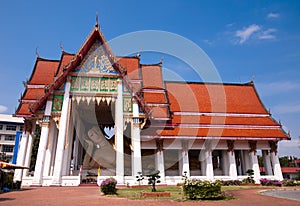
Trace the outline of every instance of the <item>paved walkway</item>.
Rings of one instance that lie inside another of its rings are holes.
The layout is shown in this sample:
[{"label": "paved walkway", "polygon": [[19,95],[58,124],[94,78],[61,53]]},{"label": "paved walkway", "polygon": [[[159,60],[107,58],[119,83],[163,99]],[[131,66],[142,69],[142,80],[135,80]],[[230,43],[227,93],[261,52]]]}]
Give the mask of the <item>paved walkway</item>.
[{"label": "paved walkway", "polygon": [[[275,197],[285,198],[293,200],[297,200],[300,201],[300,194],[300,189],[294,189],[294,190],[290,188],[290,189],[286,190],[288,189],[284,189],[270,190],[261,192],[262,194]],[[300,202],[299,201],[299,206],[300,204]]]},{"label": "paved walkway", "polygon": [[[31,188],[0,194],[0,205],[11,206],[20,206],[18,205],[27,206],[57,206],[61,205],[66,206],[89,205],[116,205],[120,206],[127,205],[134,206],[147,205],[151,206],[186,205],[199,205],[199,202],[194,201],[180,202],[175,202],[164,200],[130,200],[122,198],[100,196],[99,188],[95,187],[43,187],[39,188]],[[244,190],[229,191],[235,196],[235,200],[219,201],[201,201],[200,205],[215,206],[215,205],[222,206],[251,206],[253,205],[278,206],[282,205],[287,206],[299,206],[300,202],[296,200],[292,200],[274,197],[263,195],[259,193],[260,189],[246,189]]]}]

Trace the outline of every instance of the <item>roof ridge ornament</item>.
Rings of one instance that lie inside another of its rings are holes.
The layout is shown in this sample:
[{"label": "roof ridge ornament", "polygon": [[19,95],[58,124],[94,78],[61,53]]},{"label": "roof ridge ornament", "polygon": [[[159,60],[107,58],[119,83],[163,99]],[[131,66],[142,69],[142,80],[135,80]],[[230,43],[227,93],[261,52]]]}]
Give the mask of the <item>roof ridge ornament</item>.
[{"label": "roof ridge ornament", "polygon": [[163,64],[162,63],[165,57],[164,56],[163,54],[159,62],[159,64]]},{"label": "roof ridge ornament", "polygon": [[38,47],[36,47],[36,51],[35,54],[36,52],[36,57],[39,58],[40,56],[38,52]]},{"label": "roof ridge ornament", "polygon": [[254,84],[255,76],[253,73],[252,76],[251,83]]},{"label": "roof ridge ornament", "polygon": [[98,11],[96,11],[96,22],[95,27],[99,28],[98,14]]},{"label": "roof ridge ornament", "polygon": [[63,46],[62,41],[60,41],[60,45],[59,45],[61,49],[62,52],[64,52],[64,50]]}]

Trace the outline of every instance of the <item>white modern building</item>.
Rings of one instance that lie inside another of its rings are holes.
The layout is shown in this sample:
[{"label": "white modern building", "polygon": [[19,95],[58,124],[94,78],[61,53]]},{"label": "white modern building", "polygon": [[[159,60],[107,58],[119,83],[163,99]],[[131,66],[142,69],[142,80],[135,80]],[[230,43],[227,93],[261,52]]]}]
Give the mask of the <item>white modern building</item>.
[{"label": "white modern building", "polygon": [[22,132],[23,130],[23,126],[24,122],[22,118],[13,117],[12,115],[4,114],[0,114],[0,152],[6,155],[7,158],[12,162],[13,159],[14,149],[16,138],[17,132]]}]

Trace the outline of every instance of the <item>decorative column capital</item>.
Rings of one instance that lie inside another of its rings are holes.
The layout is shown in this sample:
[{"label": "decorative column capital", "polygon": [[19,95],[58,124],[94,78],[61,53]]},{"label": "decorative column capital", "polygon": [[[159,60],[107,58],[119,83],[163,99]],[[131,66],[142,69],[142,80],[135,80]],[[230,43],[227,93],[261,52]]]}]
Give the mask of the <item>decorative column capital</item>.
[{"label": "decorative column capital", "polygon": [[24,131],[27,132],[32,133],[33,131],[34,125],[36,121],[36,119],[30,119],[32,118],[28,119],[25,119],[24,122]]},{"label": "decorative column capital", "polygon": [[269,141],[269,145],[271,149],[270,151],[271,153],[274,152],[276,156],[278,147],[278,142],[276,141]]},{"label": "decorative column capital", "polygon": [[227,140],[227,147],[228,147],[227,151],[232,153],[233,155],[234,149],[234,140]]},{"label": "decorative column capital", "polygon": [[189,143],[188,145],[189,142],[187,140],[183,140],[181,141],[182,145],[182,149],[184,152],[188,152],[188,147]]},{"label": "decorative column capital", "polygon": [[162,150],[163,152],[163,139],[156,139],[156,145],[157,151],[161,152]]},{"label": "decorative column capital", "polygon": [[249,140],[248,143],[250,148],[250,152],[254,152],[254,154],[256,154],[257,146],[257,141],[255,140]]},{"label": "decorative column capital", "polygon": [[47,115],[44,115],[42,118],[42,126],[48,127],[50,122],[51,116]]}]

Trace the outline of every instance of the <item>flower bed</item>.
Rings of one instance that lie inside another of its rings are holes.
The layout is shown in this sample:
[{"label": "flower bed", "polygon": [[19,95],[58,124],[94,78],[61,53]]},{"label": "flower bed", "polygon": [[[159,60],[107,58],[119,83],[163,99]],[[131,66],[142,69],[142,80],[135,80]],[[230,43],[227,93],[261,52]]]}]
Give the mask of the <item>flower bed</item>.
[{"label": "flower bed", "polygon": [[276,186],[280,187],[282,186],[282,182],[278,180],[272,180],[265,178],[261,178],[260,181],[261,185],[264,186]]},{"label": "flower bed", "polygon": [[117,189],[116,188],[117,181],[114,178],[110,177],[112,178],[108,178],[102,181],[100,186],[101,190],[104,194],[105,195],[109,195],[116,194]]}]

